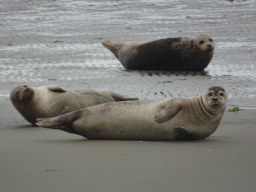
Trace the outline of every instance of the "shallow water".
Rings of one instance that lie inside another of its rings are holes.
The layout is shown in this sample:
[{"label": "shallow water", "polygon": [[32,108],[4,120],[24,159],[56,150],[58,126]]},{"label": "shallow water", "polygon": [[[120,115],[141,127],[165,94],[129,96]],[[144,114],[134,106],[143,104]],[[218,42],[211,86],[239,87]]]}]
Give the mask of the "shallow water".
[{"label": "shallow water", "polygon": [[[106,89],[138,96],[142,99],[149,99],[162,98],[170,96],[193,96],[199,94],[210,85],[221,85],[229,92],[229,105],[235,105],[251,107],[256,107],[256,61],[256,20],[256,3],[252,0],[231,2],[226,0],[204,1],[193,2],[176,0],[132,1],[78,1],[74,0],[56,1],[23,1],[7,1],[0,1],[0,97],[8,97],[11,90],[16,85],[24,83],[36,86],[51,84],[55,84],[67,87],[90,87],[102,90]],[[103,47],[100,42],[104,40],[121,41],[137,41],[168,37],[175,37],[185,35],[196,35],[203,32],[211,34],[216,42],[215,54],[205,73],[198,72],[163,72],[129,71],[125,70],[112,53]],[[161,83],[166,81],[172,81],[173,83]]]}]

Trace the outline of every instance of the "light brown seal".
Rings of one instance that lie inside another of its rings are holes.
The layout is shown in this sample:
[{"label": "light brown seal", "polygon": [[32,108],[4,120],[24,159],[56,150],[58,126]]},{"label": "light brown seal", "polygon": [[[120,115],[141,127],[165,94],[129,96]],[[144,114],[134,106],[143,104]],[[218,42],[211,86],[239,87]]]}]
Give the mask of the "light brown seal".
[{"label": "light brown seal", "polygon": [[198,140],[203,139],[211,135],[218,127],[225,110],[227,102],[227,95],[224,89],[218,86],[214,86],[207,89],[202,95],[189,98],[169,98],[164,100],[146,101],[128,101],[103,104],[86,108],[87,109],[80,110],[53,118],[39,118],[36,124],[42,127],[50,127],[81,135],[89,139],[102,139],[125,140]]},{"label": "light brown seal", "polygon": [[201,34],[195,37],[186,36],[174,38],[166,38],[148,41],[146,42],[123,42],[115,43],[108,41],[102,42],[102,45],[111,51],[126,69],[137,70],[163,70],[196,71],[201,71],[205,69],[208,65],[212,58],[214,53],[215,44],[213,38],[208,34]]},{"label": "light brown seal", "polygon": [[75,90],[53,85],[36,87],[32,87],[27,85],[18,85],[11,91],[10,98],[14,106],[26,120],[33,124],[35,124],[37,118],[42,117],[54,117],[58,115],[77,110],[82,109],[86,107],[109,102],[131,100],[136,100],[139,98],[126,96],[110,91],[106,92],[98,91],[91,89],[83,88],[85,89],[75,89]]}]

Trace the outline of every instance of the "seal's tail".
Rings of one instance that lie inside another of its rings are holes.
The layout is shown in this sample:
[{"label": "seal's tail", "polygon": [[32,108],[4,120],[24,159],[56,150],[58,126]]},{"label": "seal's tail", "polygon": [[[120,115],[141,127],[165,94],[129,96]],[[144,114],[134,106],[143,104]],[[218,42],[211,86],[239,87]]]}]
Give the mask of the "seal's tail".
[{"label": "seal's tail", "polygon": [[117,57],[118,57],[118,52],[120,49],[123,43],[113,43],[108,40],[106,41],[101,42],[102,45],[108,49]]},{"label": "seal's tail", "polygon": [[79,111],[76,111],[62,115],[56,116],[58,117],[48,118],[40,118],[36,119],[36,125],[40,126],[41,127],[52,128],[56,127],[57,129],[59,128],[55,126],[58,126],[72,123],[74,121],[78,118],[80,113],[81,113],[81,110],[77,110]]}]

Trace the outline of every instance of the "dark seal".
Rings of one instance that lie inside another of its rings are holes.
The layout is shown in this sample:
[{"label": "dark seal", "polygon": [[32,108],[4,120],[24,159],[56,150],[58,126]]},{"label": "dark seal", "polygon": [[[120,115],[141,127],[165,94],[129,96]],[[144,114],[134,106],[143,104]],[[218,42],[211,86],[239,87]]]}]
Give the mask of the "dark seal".
[{"label": "dark seal", "polygon": [[208,65],[212,58],[214,53],[215,44],[213,38],[208,34],[201,34],[195,37],[186,36],[175,38],[167,38],[155,40],[144,42],[123,42],[115,43],[108,41],[102,42],[102,45],[111,51],[126,69],[135,70],[157,70],[180,71],[201,71],[205,69]]}]

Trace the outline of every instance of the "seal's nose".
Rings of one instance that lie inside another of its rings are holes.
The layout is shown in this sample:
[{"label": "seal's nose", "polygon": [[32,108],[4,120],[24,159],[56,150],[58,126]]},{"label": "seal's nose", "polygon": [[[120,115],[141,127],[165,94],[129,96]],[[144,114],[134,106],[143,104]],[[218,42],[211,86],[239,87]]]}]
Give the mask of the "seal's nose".
[{"label": "seal's nose", "polygon": [[216,102],[218,99],[219,98],[213,98],[212,100]]},{"label": "seal's nose", "polygon": [[206,45],[210,48],[212,48],[212,45],[210,44]]}]

